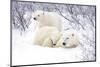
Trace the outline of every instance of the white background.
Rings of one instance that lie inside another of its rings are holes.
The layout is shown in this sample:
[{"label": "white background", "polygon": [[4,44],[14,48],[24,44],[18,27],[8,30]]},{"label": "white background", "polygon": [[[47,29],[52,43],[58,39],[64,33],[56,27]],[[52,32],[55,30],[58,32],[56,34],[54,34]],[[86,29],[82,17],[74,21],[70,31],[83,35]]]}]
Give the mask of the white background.
[{"label": "white background", "polygon": [[[9,67],[10,61],[10,0],[1,0],[0,5],[0,67]],[[65,67],[67,66],[70,67],[68,66],[72,67],[76,67],[74,66],[81,67],[79,66],[83,67],[87,66],[91,67],[89,66],[94,67],[99,67],[100,63],[100,51],[99,53],[100,49],[100,40],[99,42],[100,38],[99,39],[100,35],[99,36],[100,32],[100,29],[99,31],[100,27],[99,24],[100,26],[100,0],[50,0],[52,2],[58,2],[62,3],[60,2],[66,3],[64,2],[69,3],[73,4],[71,3],[76,4],[87,4],[96,5],[97,9],[97,36],[96,41],[97,39],[97,47],[96,45],[97,49],[97,61],[95,62],[79,63],[75,63],[67,64],[51,65],[39,66],[36,67]],[[45,1],[49,2],[49,0],[35,0],[36,1]]]}]

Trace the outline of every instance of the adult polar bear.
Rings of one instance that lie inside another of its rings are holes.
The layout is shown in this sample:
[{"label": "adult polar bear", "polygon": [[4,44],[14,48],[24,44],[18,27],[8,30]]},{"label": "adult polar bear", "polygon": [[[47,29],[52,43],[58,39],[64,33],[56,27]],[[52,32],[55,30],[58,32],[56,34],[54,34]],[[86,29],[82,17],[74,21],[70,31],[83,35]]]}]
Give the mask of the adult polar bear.
[{"label": "adult polar bear", "polygon": [[60,33],[56,27],[50,26],[46,26],[42,27],[37,30],[36,31],[35,37],[34,40],[34,44],[40,45],[46,47],[53,47],[55,44],[56,46],[56,44],[60,37],[61,36]]},{"label": "adult polar bear", "polygon": [[38,10],[33,13],[34,19],[35,20],[39,22],[38,25],[39,28],[46,26],[52,26],[56,27],[60,32],[62,28],[62,25],[61,16],[55,12],[49,12]]}]

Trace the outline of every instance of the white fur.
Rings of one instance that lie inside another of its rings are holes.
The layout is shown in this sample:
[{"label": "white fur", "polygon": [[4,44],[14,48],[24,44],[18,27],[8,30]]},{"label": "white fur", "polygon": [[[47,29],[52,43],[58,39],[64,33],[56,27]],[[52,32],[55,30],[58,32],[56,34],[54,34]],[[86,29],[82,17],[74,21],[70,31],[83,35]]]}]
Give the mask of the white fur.
[{"label": "white fur", "polygon": [[[76,32],[70,31],[64,31],[66,32],[62,32],[62,35],[57,43],[55,47],[62,47],[69,48],[73,48],[79,45],[79,38],[78,34],[74,33]],[[62,44],[65,43],[65,45]]]},{"label": "white fur", "polygon": [[62,28],[61,16],[55,12],[49,12],[37,10],[38,11],[36,11],[32,14],[35,16],[33,17],[37,19],[35,20],[39,22],[38,25],[39,29],[41,27],[48,26],[52,26],[56,27],[60,32]]},{"label": "white fur", "polygon": [[46,27],[42,27],[37,30],[35,35],[34,42],[34,43],[42,46],[53,47],[53,44],[56,44],[60,37],[60,33],[56,27],[48,26],[44,26]]}]

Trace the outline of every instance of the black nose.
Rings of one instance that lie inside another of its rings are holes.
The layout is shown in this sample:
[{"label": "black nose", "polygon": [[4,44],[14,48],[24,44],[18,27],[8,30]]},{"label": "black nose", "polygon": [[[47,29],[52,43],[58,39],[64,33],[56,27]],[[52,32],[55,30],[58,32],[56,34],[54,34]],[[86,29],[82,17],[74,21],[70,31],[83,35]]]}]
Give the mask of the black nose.
[{"label": "black nose", "polygon": [[65,45],[67,44],[63,42],[63,45]]},{"label": "black nose", "polygon": [[36,18],[33,19],[36,20]]},{"label": "black nose", "polygon": [[52,44],[55,46],[57,44]]}]

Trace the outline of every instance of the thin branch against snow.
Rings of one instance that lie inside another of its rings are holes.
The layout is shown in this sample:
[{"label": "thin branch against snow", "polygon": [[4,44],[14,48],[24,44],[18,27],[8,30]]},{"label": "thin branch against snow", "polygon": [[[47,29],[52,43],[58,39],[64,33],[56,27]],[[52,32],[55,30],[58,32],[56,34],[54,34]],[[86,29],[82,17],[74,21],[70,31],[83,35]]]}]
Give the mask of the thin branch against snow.
[{"label": "thin branch against snow", "polygon": [[57,7],[54,9],[59,10],[58,11],[62,17],[71,22],[73,22],[73,21],[64,16],[60,10],[61,9],[58,9]]},{"label": "thin branch against snow", "polygon": [[[84,29],[84,26],[79,21],[79,20],[77,20],[72,14],[71,17],[73,20],[68,19],[67,17],[62,14],[62,12],[60,11],[60,9],[58,9],[57,7],[55,9],[57,9],[61,16],[64,17],[65,19],[68,20],[69,22],[75,23],[75,22],[78,24]],[[72,10],[69,13],[72,13]],[[75,20],[73,21],[73,20]]]},{"label": "thin branch against snow", "polygon": [[17,12],[20,23],[24,31],[25,31],[24,23],[23,18],[23,14],[19,12],[17,7],[15,7],[16,11]]}]

